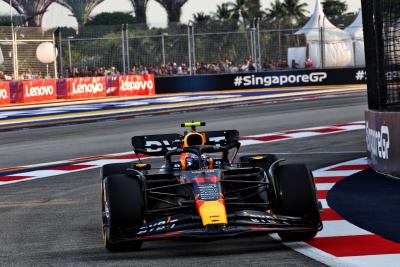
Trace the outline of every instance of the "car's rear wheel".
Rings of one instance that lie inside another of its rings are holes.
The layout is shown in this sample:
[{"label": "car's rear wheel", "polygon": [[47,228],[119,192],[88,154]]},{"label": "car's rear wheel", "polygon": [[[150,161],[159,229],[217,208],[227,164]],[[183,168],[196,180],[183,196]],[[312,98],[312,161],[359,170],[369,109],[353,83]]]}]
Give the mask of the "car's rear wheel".
[{"label": "car's rear wheel", "polygon": [[103,178],[107,177],[111,175],[122,174],[126,174],[126,172],[128,168],[132,168],[132,163],[114,163],[112,164],[107,164],[102,167],[102,176]]},{"label": "car's rear wheel", "polygon": [[301,217],[311,222],[312,230],[299,232],[284,232],[278,233],[282,240],[287,241],[303,241],[311,239],[316,236],[321,221],[319,212],[315,186],[312,174],[304,164],[291,164],[289,165],[283,165],[278,167],[275,176],[278,189],[278,203],[276,212],[281,215],[297,217]]},{"label": "car's rear wheel", "polygon": [[124,237],[125,229],[143,224],[144,199],[140,181],[134,177],[130,177],[124,174],[116,174],[104,177],[102,184],[102,201],[103,223],[103,240],[106,248],[111,251],[132,250],[136,250],[140,249],[142,245],[142,241],[125,241],[121,242],[121,237]]}]

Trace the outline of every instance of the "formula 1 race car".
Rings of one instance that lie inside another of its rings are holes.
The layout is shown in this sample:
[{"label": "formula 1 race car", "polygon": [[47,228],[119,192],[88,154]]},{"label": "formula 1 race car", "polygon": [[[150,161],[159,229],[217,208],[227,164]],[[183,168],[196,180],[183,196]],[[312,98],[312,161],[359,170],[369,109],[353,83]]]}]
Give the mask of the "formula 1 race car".
[{"label": "formula 1 race car", "polygon": [[106,164],[102,169],[102,230],[105,247],[111,251],[140,249],[143,241],[170,238],[179,238],[209,240],[246,235],[255,235],[277,233],[284,241],[301,241],[313,238],[322,227],[313,176],[304,164],[284,164],[273,155],[269,154],[250,155],[242,156],[238,163],[233,163],[240,147],[238,130],[198,132],[195,127],[206,125],[200,121],[181,124],[192,129],[183,135],[175,134],[136,136],[131,139],[136,155],[163,156],[166,160],[161,168],[152,168],[151,164],[139,163]]}]

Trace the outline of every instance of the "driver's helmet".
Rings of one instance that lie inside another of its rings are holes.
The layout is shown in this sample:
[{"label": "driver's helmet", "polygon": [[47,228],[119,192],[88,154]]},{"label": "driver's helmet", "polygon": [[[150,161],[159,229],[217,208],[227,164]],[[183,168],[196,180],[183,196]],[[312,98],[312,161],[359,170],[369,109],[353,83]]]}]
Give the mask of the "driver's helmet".
[{"label": "driver's helmet", "polygon": [[208,169],[213,169],[214,167],[214,158],[210,157],[206,155],[202,155],[200,159],[199,159],[197,155],[192,153],[185,153],[185,154],[181,160],[182,169],[185,170],[197,170],[201,168],[199,167],[205,167]]},{"label": "driver's helmet", "polygon": [[[184,153],[181,157],[181,162],[182,170],[197,170],[201,167],[205,167],[208,169],[214,169],[216,161],[213,158],[206,154],[201,155],[199,160],[198,155],[191,153]],[[206,137],[204,133],[200,133],[195,131],[191,131],[193,132],[186,133],[183,142],[183,147],[188,147],[192,146],[205,145],[207,141],[206,142]]]}]

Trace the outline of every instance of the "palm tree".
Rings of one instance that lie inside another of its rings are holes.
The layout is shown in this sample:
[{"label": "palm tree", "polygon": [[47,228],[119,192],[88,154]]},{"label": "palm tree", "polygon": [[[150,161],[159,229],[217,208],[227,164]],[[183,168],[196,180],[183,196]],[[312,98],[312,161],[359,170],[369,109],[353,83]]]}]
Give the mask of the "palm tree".
[{"label": "palm tree", "polygon": [[205,24],[211,21],[211,16],[206,14],[203,12],[198,12],[193,15],[194,22],[197,24]]},{"label": "palm tree", "polygon": [[229,8],[229,4],[227,3],[222,3],[222,4],[217,6],[217,10],[213,15],[217,20],[222,21],[229,20],[231,17],[231,13]]},{"label": "palm tree", "polygon": [[136,19],[137,23],[143,24],[147,24],[146,12],[147,6],[149,0],[130,0],[134,8],[135,14]]},{"label": "palm tree", "polygon": [[156,0],[157,2],[163,6],[167,13],[168,17],[168,22],[169,24],[173,23],[177,23],[181,20],[180,19],[182,12],[182,6],[189,0]]},{"label": "palm tree", "polygon": [[286,11],[286,19],[292,27],[305,19],[306,15],[304,14],[307,12],[306,7],[308,6],[307,3],[299,3],[299,0],[284,0],[282,5],[283,5]]},{"label": "palm tree", "polygon": [[[44,14],[47,11],[48,7],[55,1],[49,0],[39,0],[35,1],[25,0],[12,0],[12,5],[16,10],[16,11],[24,17],[24,21],[29,25],[27,26],[41,26],[42,19]],[[7,0],[3,0],[8,3],[10,2]]]},{"label": "palm tree", "polygon": [[58,3],[70,10],[77,20],[78,24],[79,28],[80,27],[86,24],[89,20],[90,15],[94,9],[96,7],[105,0],[54,0]]},{"label": "palm tree", "polygon": [[228,4],[230,8],[231,16],[234,19],[240,20],[245,23],[249,21],[253,18],[262,16],[261,15],[260,4],[260,0],[237,0],[233,3]]},{"label": "palm tree", "polygon": [[287,15],[287,13],[285,7],[281,1],[279,0],[275,0],[275,1],[271,3],[270,8],[267,8],[266,11],[266,17],[270,22],[275,23],[279,23],[283,21]]}]

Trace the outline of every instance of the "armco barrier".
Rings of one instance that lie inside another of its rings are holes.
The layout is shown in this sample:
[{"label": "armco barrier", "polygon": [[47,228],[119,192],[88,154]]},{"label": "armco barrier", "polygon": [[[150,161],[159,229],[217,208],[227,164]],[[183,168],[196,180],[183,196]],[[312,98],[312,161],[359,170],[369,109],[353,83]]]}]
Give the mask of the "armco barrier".
[{"label": "armco barrier", "polygon": [[6,105],[11,103],[10,89],[10,85],[9,82],[4,82],[0,81],[0,105]]},{"label": "armco barrier", "polygon": [[268,88],[273,88],[297,86],[312,86],[329,85],[352,84],[362,84],[366,83],[366,73],[364,68],[348,68],[344,69],[303,70],[276,71],[253,73],[220,74],[216,75],[185,76],[156,77],[156,93],[171,93],[186,92],[207,91],[226,90]]},{"label": "armco barrier", "polygon": [[17,103],[33,103],[53,100],[57,99],[57,80],[53,79],[47,80],[36,80],[22,81],[18,83],[18,87],[17,94],[16,99],[17,97]]},{"label": "armco barrier", "polygon": [[400,178],[400,112],[382,112],[371,110],[365,112],[366,122],[366,138],[369,164],[377,171],[386,174],[398,177]]}]

